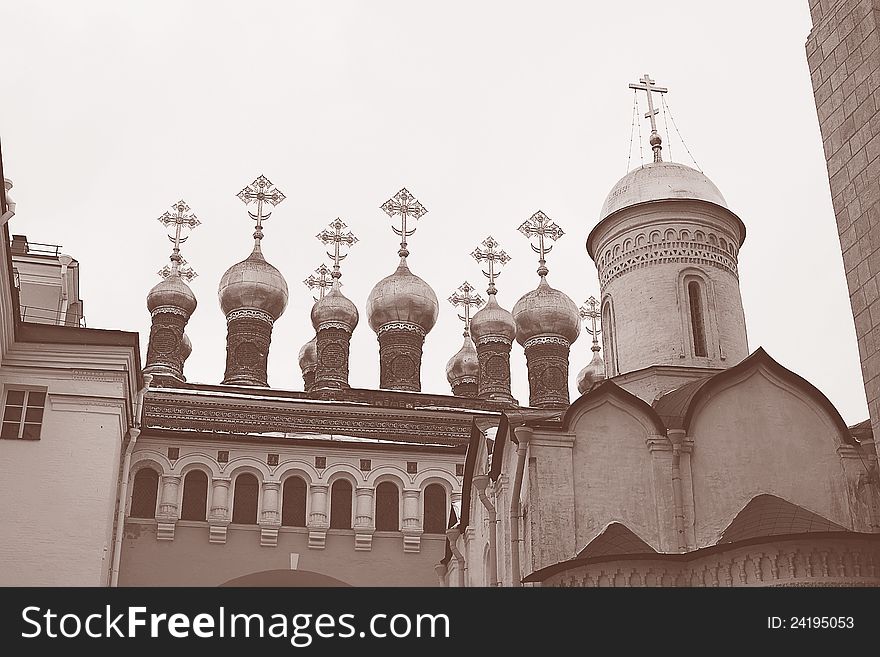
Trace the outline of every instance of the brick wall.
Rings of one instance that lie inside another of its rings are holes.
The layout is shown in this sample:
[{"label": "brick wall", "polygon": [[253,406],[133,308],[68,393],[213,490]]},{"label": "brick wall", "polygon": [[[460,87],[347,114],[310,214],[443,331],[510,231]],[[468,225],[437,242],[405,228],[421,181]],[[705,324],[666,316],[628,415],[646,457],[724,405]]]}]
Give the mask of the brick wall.
[{"label": "brick wall", "polygon": [[880,436],[880,26],[880,0],[809,0],[813,28],[807,40],[806,49],[828,170],[834,211],[837,223],[856,330],[869,411],[875,436]]}]

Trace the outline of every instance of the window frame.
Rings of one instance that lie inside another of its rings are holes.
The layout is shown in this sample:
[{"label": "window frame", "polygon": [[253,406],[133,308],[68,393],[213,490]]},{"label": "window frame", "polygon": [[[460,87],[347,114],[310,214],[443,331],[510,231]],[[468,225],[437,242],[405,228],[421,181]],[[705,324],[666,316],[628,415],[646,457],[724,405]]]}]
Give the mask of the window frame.
[{"label": "window frame", "polygon": [[[11,440],[39,441],[42,437],[42,429],[45,418],[48,399],[48,388],[40,386],[12,385],[3,388],[3,414],[0,420],[0,439]],[[21,405],[15,404],[11,406],[21,409],[18,420],[6,420],[7,410],[10,406],[9,401],[9,393],[23,393]],[[18,426],[15,437],[2,435],[6,425],[11,425],[16,422]],[[32,394],[43,394],[42,406],[28,406]],[[27,421],[28,411],[41,410],[39,422]],[[25,436],[25,428],[37,426],[37,436]]]}]

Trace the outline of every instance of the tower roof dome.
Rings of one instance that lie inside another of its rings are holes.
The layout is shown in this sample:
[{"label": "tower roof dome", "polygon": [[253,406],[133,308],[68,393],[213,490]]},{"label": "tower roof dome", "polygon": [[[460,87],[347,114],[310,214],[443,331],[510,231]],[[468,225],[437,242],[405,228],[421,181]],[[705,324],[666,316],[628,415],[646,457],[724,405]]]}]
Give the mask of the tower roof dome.
[{"label": "tower roof dome", "polygon": [[276,320],[284,313],[288,300],[288,289],[285,279],[277,269],[265,260],[257,244],[248,258],[232,266],[225,272],[219,284],[218,295],[222,311],[226,315],[235,310],[244,309],[262,310]]},{"label": "tower roof dome", "polygon": [[348,327],[349,332],[353,332],[359,321],[359,314],[355,304],[342,294],[340,282],[336,279],[332,285],[330,291],[312,307],[310,316],[312,324],[316,331],[323,325],[330,322],[341,323]]},{"label": "tower roof dome", "polygon": [[708,201],[727,209],[727,204],[721,192],[709,178],[699,171],[679,163],[660,161],[646,164],[629,172],[614,185],[605,200],[600,213],[600,220],[623,208],[651,201],[675,199],[690,199]]},{"label": "tower roof dome", "polygon": [[605,379],[605,367],[604,362],[598,350],[594,349],[592,360],[577,374],[577,388],[580,393],[584,394],[590,390],[594,383]]},{"label": "tower roof dome", "polygon": [[298,355],[298,363],[300,368],[304,373],[315,368],[317,364],[317,338],[314,337],[302,346]]},{"label": "tower roof dome", "polygon": [[525,294],[516,302],[512,313],[516,323],[516,339],[522,345],[532,338],[543,335],[561,336],[571,343],[576,340],[580,332],[580,324],[577,306],[566,294],[551,287],[547,282],[545,276],[541,276],[539,284],[536,289]]},{"label": "tower roof dome", "polygon": [[412,273],[408,267],[406,258],[402,257],[399,265],[394,273],[384,278],[374,286],[367,299],[367,317],[371,328],[376,332],[389,323],[400,322],[419,326],[426,334],[432,329],[438,317],[439,305],[435,292],[424,280]]},{"label": "tower roof dome", "polygon": [[497,303],[495,294],[490,294],[486,306],[475,313],[470,324],[470,330],[475,340],[479,341],[481,338],[490,336],[502,338],[508,342],[515,340],[517,327],[512,314]]},{"label": "tower roof dome", "polygon": [[191,289],[178,273],[174,272],[151,289],[147,296],[147,308],[152,313],[156,308],[167,306],[179,309],[189,316],[193,313],[197,306],[197,300]]},{"label": "tower roof dome", "polygon": [[479,371],[479,364],[476,350],[473,341],[469,335],[465,334],[463,345],[457,353],[447,362],[446,369],[447,380],[453,385],[465,378],[471,378],[475,381]]}]

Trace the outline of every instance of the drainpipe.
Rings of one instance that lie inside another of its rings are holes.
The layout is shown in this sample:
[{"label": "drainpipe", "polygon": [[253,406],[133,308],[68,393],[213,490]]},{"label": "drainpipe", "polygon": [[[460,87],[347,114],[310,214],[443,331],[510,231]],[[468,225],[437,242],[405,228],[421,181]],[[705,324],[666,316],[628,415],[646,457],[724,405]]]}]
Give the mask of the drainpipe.
[{"label": "drainpipe", "polygon": [[124,522],[131,458],[136,442],[141,432],[141,422],[144,398],[153,376],[148,374],[144,377],[144,386],[138,393],[135,405],[133,425],[129,430],[129,439],[123,459],[118,495],[118,504],[116,524],[116,530],[113,553],[110,586],[117,587],[118,583],[120,561],[122,544],[124,532]]},{"label": "drainpipe", "polygon": [[447,573],[447,568],[446,564],[438,563],[434,568],[435,574],[437,575],[439,583],[441,587],[448,587],[448,582],[446,577]]},{"label": "drainpipe", "polygon": [[533,435],[530,427],[520,426],[513,430],[518,441],[516,470],[510,503],[510,525],[512,586],[521,587],[520,544],[519,522],[522,517],[520,500],[526,456],[529,441]]},{"label": "drainpipe", "polygon": [[472,482],[478,493],[480,499],[489,516],[489,578],[490,586],[494,587],[501,586],[498,581],[497,562],[497,524],[498,520],[495,506],[489,498],[487,494],[487,490],[489,479],[487,474],[477,476],[473,477]]},{"label": "drainpipe", "polygon": [[687,544],[685,534],[683,500],[681,478],[680,461],[681,447],[684,441],[686,431],[679,429],[669,429],[667,434],[673,448],[672,461],[672,477],[674,512],[674,523],[677,539],[677,545],[679,552],[683,553],[687,551]]},{"label": "drainpipe", "polygon": [[460,535],[460,531],[458,527],[454,527],[447,530],[446,534],[452,553],[458,564],[458,586],[464,588],[465,584],[466,563],[463,555],[459,549],[457,544],[457,540]]}]

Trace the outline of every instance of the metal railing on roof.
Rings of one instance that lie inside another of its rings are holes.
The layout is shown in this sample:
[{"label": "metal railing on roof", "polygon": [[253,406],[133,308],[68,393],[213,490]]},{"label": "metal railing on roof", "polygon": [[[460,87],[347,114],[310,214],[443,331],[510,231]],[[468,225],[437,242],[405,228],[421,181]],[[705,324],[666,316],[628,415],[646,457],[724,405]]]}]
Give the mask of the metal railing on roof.
[{"label": "metal railing on roof", "polygon": [[65,314],[59,309],[50,309],[21,305],[21,320],[26,322],[85,328],[86,325],[84,316],[79,316],[69,308]]}]

